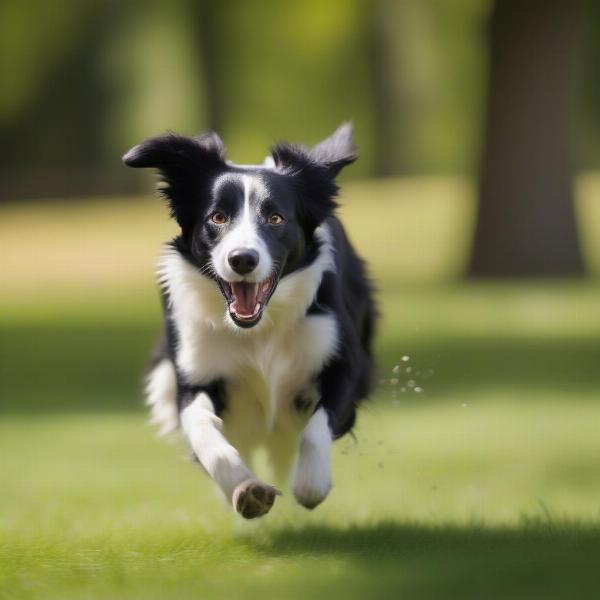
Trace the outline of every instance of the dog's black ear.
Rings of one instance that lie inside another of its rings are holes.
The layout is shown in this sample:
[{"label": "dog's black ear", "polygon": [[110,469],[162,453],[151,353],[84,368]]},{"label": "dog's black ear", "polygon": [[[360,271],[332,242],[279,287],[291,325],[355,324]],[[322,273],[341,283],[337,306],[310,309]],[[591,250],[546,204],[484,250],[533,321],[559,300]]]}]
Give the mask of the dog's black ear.
[{"label": "dog's black ear", "polygon": [[159,190],[170,206],[171,214],[178,222],[183,229],[190,224],[199,200],[198,196],[203,193],[202,185],[210,176],[226,169],[225,156],[225,146],[217,133],[209,132],[196,137],[187,137],[170,133],[146,140],[130,149],[123,157],[124,165],[136,168],[155,168],[159,172],[160,178]]},{"label": "dog's black ear", "polygon": [[314,147],[310,148],[296,144],[280,143],[271,150],[276,170],[283,174],[293,177],[300,195],[299,216],[309,229],[313,230],[325,219],[332,214],[337,205],[335,199],[339,189],[334,179],[343,167],[355,161],[357,157],[352,135],[352,125],[346,122],[330,136]]},{"label": "dog's black ear", "polygon": [[356,148],[353,137],[353,125],[349,121],[341,125],[333,134],[318,144],[311,148],[310,153],[311,158],[316,162],[326,167],[333,178],[337,176],[344,167],[354,162],[358,157]]},{"label": "dog's black ear", "polygon": [[161,170],[169,167],[184,168],[189,164],[197,162],[199,159],[224,162],[226,152],[225,147],[220,137],[214,132],[207,132],[195,137],[182,136],[169,132],[167,134],[149,139],[131,148],[122,158],[125,165],[136,168],[155,168]]},{"label": "dog's black ear", "polygon": [[322,221],[332,214],[337,205],[335,200],[338,190],[338,186],[326,167],[316,162],[311,158],[309,149],[300,145],[281,143],[272,149],[272,156],[274,160],[276,170],[289,178],[298,196],[297,211],[300,222],[304,225],[307,233],[311,233]]}]

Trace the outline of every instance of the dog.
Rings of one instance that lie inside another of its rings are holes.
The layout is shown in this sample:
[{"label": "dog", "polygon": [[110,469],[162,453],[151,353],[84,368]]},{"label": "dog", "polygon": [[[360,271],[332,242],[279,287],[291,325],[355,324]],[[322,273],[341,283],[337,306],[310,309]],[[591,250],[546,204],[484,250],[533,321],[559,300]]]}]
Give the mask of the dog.
[{"label": "dog", "polygon": [[374,295],[365,265],[354,250],[335,214],[338,172],[357,159],[351,124],[346,123],[314,148],[279,142],[262,165],[237,165],[227,159],[223,141],[212,131],[193,138],[170,133],[148,140],[130,149],[122,159],[128,167],[157,169],[160,189],[181,232],[164,247],[157,270],[164,311],[164,332],[154,354],[147,386],[147,401],[162,434],[180,428],[195,457],[238,513],[249,520],[268,513],[280,491],[256,477],[248,465],[257,446],[266,448],[276,480],[285,482],[291,473],[291,488],[297,503],[311,510],[324,500],[332,487],[330,460],[332,442],[353,429],[358,405],[371,393],[373,368],[372,347],[376,317]]}]

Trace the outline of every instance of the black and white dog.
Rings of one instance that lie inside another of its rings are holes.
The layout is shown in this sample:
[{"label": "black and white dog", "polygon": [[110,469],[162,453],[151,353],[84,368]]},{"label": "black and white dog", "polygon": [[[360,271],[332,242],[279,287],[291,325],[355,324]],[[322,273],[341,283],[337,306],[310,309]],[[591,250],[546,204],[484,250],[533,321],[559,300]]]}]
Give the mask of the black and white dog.
[{"label": "black and white dog", "polygon": [[370,392],[372,364],[371,348],[376,310],[362,260],[356,254],[334,214],[338,172],[356,159],[351,125],[344,124],[331,136],[313,148],[284,143],[277,145],[262,166],[236,165],[226,159],[224,144],[214,132],[192,138],[170,134],[150,139],[131,149],[123,158],[126,166],[156,168],[161,176],[160,188],[182,232],[166,246],[159,263],[158,275],[164,301],[165,332],[157,350],[146,393],[155,419],[164,433],[180,427],[195,456],[239,513],[248,519],[268,513],[278,493],[275,488],[260,481],[247,466],[256,447],[263,446],[268,452],[277,479],[283,481],[293,469],[291,485],[296,501],[310,509],[324,500],[331,488],[330,455],[332,440],[346,434],[353,426],[358,403]]}]

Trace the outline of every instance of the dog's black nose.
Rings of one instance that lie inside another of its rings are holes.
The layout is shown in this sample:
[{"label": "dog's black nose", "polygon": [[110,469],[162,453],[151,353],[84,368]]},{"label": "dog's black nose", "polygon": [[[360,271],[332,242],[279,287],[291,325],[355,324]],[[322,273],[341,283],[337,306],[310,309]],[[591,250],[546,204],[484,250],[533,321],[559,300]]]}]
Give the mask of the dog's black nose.
[{"label": "dog's black nose", "polygon": [[232,269],[238,274],[243,275],[250,273],[255,269],[259,261],[259,256],[258,252],[252,249],[235,249],[230,252],[228,256],[228,261]]}]

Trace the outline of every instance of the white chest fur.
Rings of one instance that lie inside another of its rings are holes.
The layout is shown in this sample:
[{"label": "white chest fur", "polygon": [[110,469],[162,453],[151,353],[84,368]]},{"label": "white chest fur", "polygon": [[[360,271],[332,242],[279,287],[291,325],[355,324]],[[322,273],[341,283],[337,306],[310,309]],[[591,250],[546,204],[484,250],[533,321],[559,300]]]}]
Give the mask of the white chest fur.
[{"label": "white chest fur", "polygon": [[282,279],[273,295],[260,323],[250,330],[238,329],[228,318],[223,297],[213,281],[202,275],[173,250],[168,250],[163,254],[159,267],[159,279],[168,294],[174,323],[178,338],[177,366],[190,384],[197,385],[223,379],[227,386],[227,410],[223,421],[241,447],[255,445],[257,438],[290,434],[301,429],[308,415],[299,415],[293,401],[300,395],[314,396],[313,379],[335,352],[338,343],[337,324],[333,314],[307,315],[306,310],[313,300],[324,272],[333,268],[332,253],[328,230],[321,227],[318,233],[322,242],[319,257],[309,266]]},{"label": "white chest fur", "polygon": [[237,335],[226,329],[216,330],[206,327],[198,328],[194,331],[186,331],[181,337],[181,344],[177,354],[178,366],[191,384],[202,384],[221,378],[227,382],[231,402],[235,405],[238,396],[242,396],[249,401],[253,399],[261,404],[267,429],[273,429],[298,394],[310,386],[314,377],[335,351],[337,335],[335,318],[331,315],[305,316],[287,328],[279,328],[272,324],[267,325],[254,335]]}]

